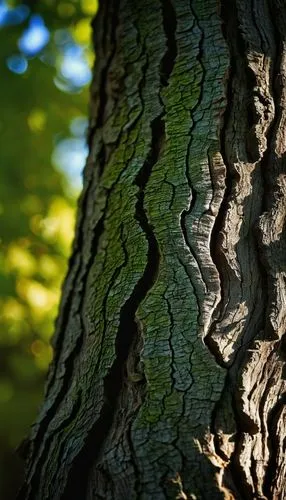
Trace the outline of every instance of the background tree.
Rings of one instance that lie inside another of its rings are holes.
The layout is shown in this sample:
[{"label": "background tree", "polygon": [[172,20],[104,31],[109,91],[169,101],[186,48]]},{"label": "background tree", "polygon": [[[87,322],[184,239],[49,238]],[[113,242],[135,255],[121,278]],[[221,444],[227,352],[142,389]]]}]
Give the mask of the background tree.
[{"label": "background tree", "polygon": [[92,83],[89,152],[77,222],[76,236],[65,285],[53,344],[55,353],[49,374],[45,400],[27,446],[27,475],[20,497],[27,499],[172,498],[283,498],[285,491],[285,463],[283,456],[285,441],[285,341],[285,164],[285,54],[286,8],[279,0],[222,2],[219,11],[216,0],[119,1],[103,1],[94,29],[97,60]]}]

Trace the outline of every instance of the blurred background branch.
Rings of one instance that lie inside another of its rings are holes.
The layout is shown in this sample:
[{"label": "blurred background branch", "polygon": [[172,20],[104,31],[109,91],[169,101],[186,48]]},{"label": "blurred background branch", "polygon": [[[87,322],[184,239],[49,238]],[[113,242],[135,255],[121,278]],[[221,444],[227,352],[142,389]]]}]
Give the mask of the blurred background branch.
[{"label": "blurred background branch", "polygon": [[86,143],[88,88],[94,56],[91,44],[90,22],[97,9],[97,0],[27,0],[22,2],[16,1],[0,1],[0,50],[1,54],[0,131],[1,157],[0,182],[0,400],[0,497],[6,500],[14,498],[21,476],[21,464],[14,451],[29,430],[29,426],[34,419],[43,393],[45,375],[52,355],[49,343],[57,311],[61,285],[66,269],[73,233],[76,200],[81,188],[81,174],[87,152]]}]

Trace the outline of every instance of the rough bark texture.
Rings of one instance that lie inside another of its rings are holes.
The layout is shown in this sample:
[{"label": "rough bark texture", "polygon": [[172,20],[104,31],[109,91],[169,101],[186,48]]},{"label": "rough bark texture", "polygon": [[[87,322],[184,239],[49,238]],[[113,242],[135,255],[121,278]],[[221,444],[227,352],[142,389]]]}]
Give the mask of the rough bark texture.
[{"label": "rough bark texture", "polygon": [[285,494],[285,404],[286,249],[285,230],[286,192],[285,166],[286,132],[286,4],[281,0],[232,0],[218,5],[216,0],[107,0],[103,1],[94,27],[97,58],[91,96],[90,152],[86,166],[75,241],[54,339],[55,356],[49,375],[45,401],[30,437],[26,482],[19,497],[27,500],[94,499],[283,499]]}]

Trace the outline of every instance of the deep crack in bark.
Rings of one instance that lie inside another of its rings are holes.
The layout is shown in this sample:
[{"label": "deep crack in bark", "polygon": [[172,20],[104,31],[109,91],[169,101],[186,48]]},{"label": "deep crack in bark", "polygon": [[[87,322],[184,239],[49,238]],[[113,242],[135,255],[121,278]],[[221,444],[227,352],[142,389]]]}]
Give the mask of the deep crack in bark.
[{"label": "deep crack in bark", "polygon": [[[144,207],[144,190],[151,174],[152,168],[158,160],[161,147],[161,141],[164,136],[164,129],[161,117],[157,117],[151,125],[152,135],[152,141],[149,153],[135,180],[135,184],[139,187],[137,198],[135,217],[138,221],[148,241],[148,249],[147,262],[144,273],[137,283],[131,295],[122,308],[120,315],[120,323],[115,344],[116,357],[109,371],[104,380],[104,403],[100,415],[89,434],[86,444],[76,458],[72,469],[70,473],[64,499],[67,499],[76,492],[81,480],[81,484],[86,484],[87,480],[83,480],[83,475],[87,476],[91,463],[96,463],[103,445],[112,425],[119,395],[122,389],[124,369],[133,340],[137,333],[137,326],[135,320],[135,315],[139,305],[144,299],[156,279],[159,263],[159,251],[157,242],[146,215]],[[77,494],[83,494],[81,489]]]}]

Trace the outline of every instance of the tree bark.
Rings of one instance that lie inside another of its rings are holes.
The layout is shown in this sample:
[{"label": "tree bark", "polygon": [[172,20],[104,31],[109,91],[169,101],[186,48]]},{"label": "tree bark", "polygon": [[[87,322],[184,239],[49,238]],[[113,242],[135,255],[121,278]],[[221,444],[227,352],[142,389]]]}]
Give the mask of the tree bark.
[{"label": "tree bark", "polygon": [[29,440],[26,480],[19,497],[27,500],[94,499],[285,499],[285,405],[286,248],[285,229],[286,193],[285,167],[286,131],[286,6],[282,0],[235,0],[218,3],[214,0],[103,0],[94,27],[96,59],[91,95],[90,150],[84,174],[84,187],[79,206],[76,234],[53,343],[55,353],[49,374],[45,399]]}]

